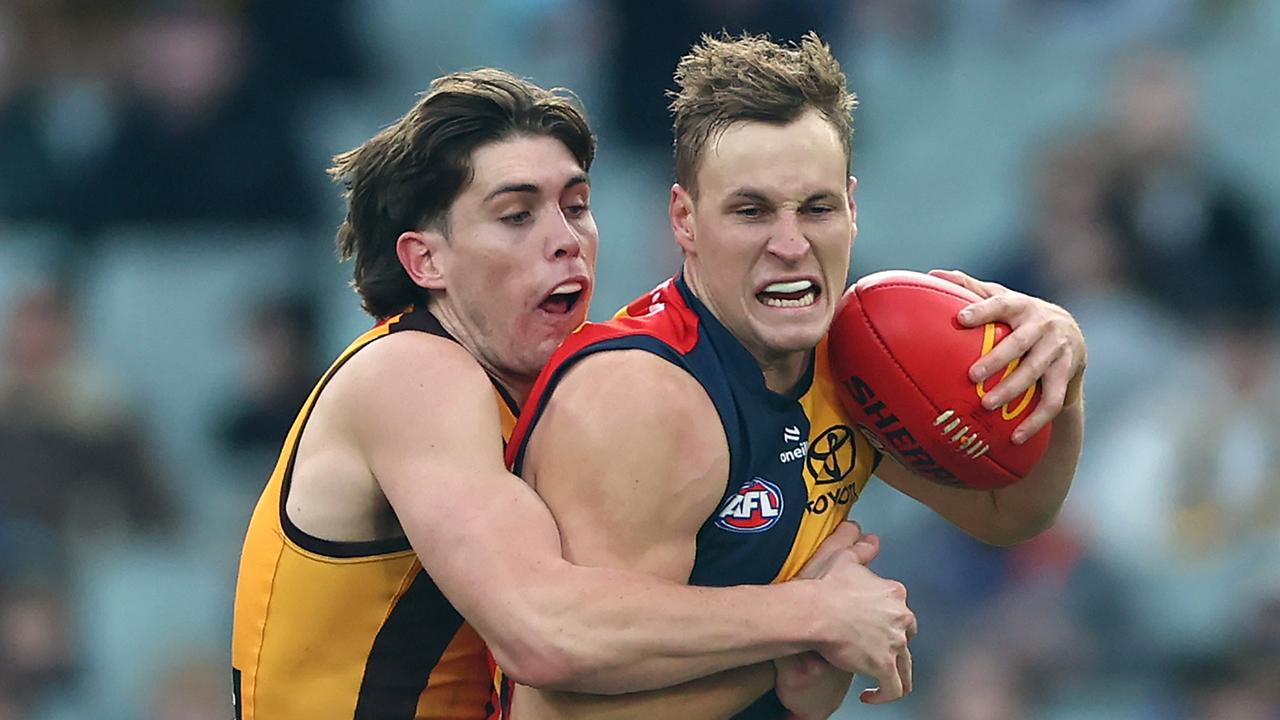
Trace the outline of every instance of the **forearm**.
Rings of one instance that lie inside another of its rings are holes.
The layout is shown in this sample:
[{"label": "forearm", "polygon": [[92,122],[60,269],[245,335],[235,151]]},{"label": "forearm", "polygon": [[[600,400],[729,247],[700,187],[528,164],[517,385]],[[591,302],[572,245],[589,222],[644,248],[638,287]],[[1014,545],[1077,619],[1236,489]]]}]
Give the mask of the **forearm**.
[{"label": "forearm", "polygon": [[640,717],[675,717],[695,719],[729,718],[741,711],[773,687],[775,676],[774,664],[766,662],[725,671],[690,682],[665,689],[619,695],[596,695],[557,691],[542,691],[522,686],[515,689],[512,720],[528,720],[588,718],[595,720],[627,720]]},{"label": "forearm", "polygon": [[725,670],[814,649],[821,651],[845,638],[847,630],[839,625],[843,605],[827,591],[823,580],[800,580],[774,585],[725,588],[693,587],[632,570],[575,565],[563,558],[561,544],[546,509],[523,485],[500,503],[478,504],[455,524],[466,532],[428,542],[411,531],[415,547],[443,591],[486,642],[501,667],[518,683],[542,688],[608,694],[643,691],[672,686]]},{"label": "forearm", "polygon": [[1082,398],[1077,394],[1055,419],[1050,442],[1041,461],[1029,475],[1007,487],[991,491],[980,491],[943,486],[914,475],[897,463],[887,463],[877,474],[896,489],[925,504],[962,530],[985,543],[1001,546],[1015,545],[1034,537],[1052,524],[1065,499],[1073,478],[1082,446],[1084,415]]},{"label": "forearm", "polygon": [[549,689],[606,694],[627,693],[673,686],[716,673],[819,647],[830,638],[825,637],[818,581],[800,580],[778,585],[719,588],[689,587],[631,572],[569,565],[523,589],[521,614],[528,622],[515,634],[551,639],[553,656],[560,659],[560,671],[540,677],[537,658],[503,657],[502,645],[490,640],[500,664],[519,681]]},{"label": "forearm", "polygon": [[1051,526],[1058,514],[1070,489],[1077,467],[1083,443],[1084,418],[1083,399],[1077,394],[1073,401],[1054,419],[1051,439],[1044,456],[1031,473],[1012,485],[991,492],[1000,544],[1011,545],[1026,541]]}]

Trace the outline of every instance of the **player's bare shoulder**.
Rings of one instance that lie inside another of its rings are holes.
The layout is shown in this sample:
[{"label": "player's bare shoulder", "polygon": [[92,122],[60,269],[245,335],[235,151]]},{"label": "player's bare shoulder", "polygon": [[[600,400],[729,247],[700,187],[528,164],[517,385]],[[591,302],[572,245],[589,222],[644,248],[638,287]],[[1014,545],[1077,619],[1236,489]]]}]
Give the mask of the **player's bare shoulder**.
[{"label": "player's bare shoulder", "polygon": [[644,448],[648,442],[675,442],[673,449],[694,457],[704,457],[727,451],[727,444],[716,410],[703,386],[685,370],[656,355],[642,350],[615,350],[586,356],[567,371],[548,404],[547,411],[582,414],[580,421],[583,428],[595,427],[597,432],[627,432],[626,444]]},{"label": "player's bare shoulder", "polygon": [[397,393],[416,388],[438,393],[449,393],[453,387],[465,390],[486,390],[489,381],[479,363],[459,344],[447,338],[424,332],[397,332],[372,343],[348,362],[342,373],[342,400],[357,406],[365,404],[372,398],[395,397]]},{"label": "player's bare shoulder", "polygon": [[[554,426],[582,437],[584,447],[615,447],[615,460],[630,456],[656,467],[663,458],[677,459],[683,469],[699,474],[720,474],[720,468],[727,472],[728,443],[713,402],[699,382],[687,371],[658,356],[642,350],[615,350],[590,354],[568,369],[546,404],[538,427]],[[539,441],[537,431],[530,440],[530,455],[537,456]]]},{"label": "player's bare shoulder", "polygon": [[430,423],[449,415],[439,410],[465,397],[474,397],[477,404],[492,403],[492,389],[478,363],[457,344],[445,338],[419,332],[401,332],[379,338],[353,355],[335,371],[317,399],[300,438],[286,506],[291,521],[306,533],[328,540],[363,541],[403,534],[371,466],[371,439],[391,437],[403,432],[405,423],[430,436]]}]

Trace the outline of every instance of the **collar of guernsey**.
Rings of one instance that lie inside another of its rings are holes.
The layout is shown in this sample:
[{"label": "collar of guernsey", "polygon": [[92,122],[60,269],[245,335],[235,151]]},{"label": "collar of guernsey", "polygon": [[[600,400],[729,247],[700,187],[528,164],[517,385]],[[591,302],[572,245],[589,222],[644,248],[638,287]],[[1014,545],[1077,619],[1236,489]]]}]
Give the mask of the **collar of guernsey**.
[{"label": "collar of guernsey", "polygon": [[814,374],[814,352],[810,351],[803,374],[795,386],[786,393],[775,392],[767,387],[763,373],[756,359],[737,337],[733,334],[693,292],[686,282],[682,270],[664,290],[672,288],[684,305],[697,315],[708,340],[721,360],[726,371],[748,391],[776,409],[785,409],[805,395],[812,385]]}]

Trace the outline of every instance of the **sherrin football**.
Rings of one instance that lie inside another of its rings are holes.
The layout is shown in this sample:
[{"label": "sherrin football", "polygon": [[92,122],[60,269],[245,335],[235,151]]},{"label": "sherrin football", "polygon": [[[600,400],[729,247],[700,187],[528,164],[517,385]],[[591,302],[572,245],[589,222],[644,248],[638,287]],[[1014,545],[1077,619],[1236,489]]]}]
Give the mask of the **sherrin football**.
[{"label": "sherrin football", "polygon": [[910,271],[884,271],[863,277],[846,291],[837,309],[828,340],[830,360],[846,410],[871,442],[912,470],[941,484],[988,490],[1009,485],[1029,474],[1045,452],[1051,431],[1048,425],[1020,446],[1011,442],[1012,431],[1031,414],[1042,395],[1038,384],[1000,408],[986,410],[980,400],[1016,367],[1016,361],[979,384],[968,378],[969,367],[1011,331],[1007,325],[995,323],[968,329],[957,321],[958,310],[979,299],[973,292],[943,279]]}]

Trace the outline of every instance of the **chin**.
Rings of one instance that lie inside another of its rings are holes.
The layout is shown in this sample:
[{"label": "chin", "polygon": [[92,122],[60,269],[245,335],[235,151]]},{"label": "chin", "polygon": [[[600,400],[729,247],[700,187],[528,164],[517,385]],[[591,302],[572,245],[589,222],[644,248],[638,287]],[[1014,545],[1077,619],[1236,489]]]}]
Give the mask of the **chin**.
[{"label": "chin", "polygon": [[766,345],[771,352],[779,355],[803,352],[807,352],[814,349],[822,339],[822,334],[787,332],[785,333],[777,333],[767,338]]},{"label": "chin", "polygon": [[793,323],[769,328],[761,335],[770,348],[778,352],[798,352],[811,350],[821,341],[829,327],[829,323],[807,322],[803,323]]},{"label": "chin", "polygon": [[522,357],[521,369],[528,374],[537,375],[547,363],[559,345],[559,341],[545,341],[536,347],[536,349],[532,348]]}]

